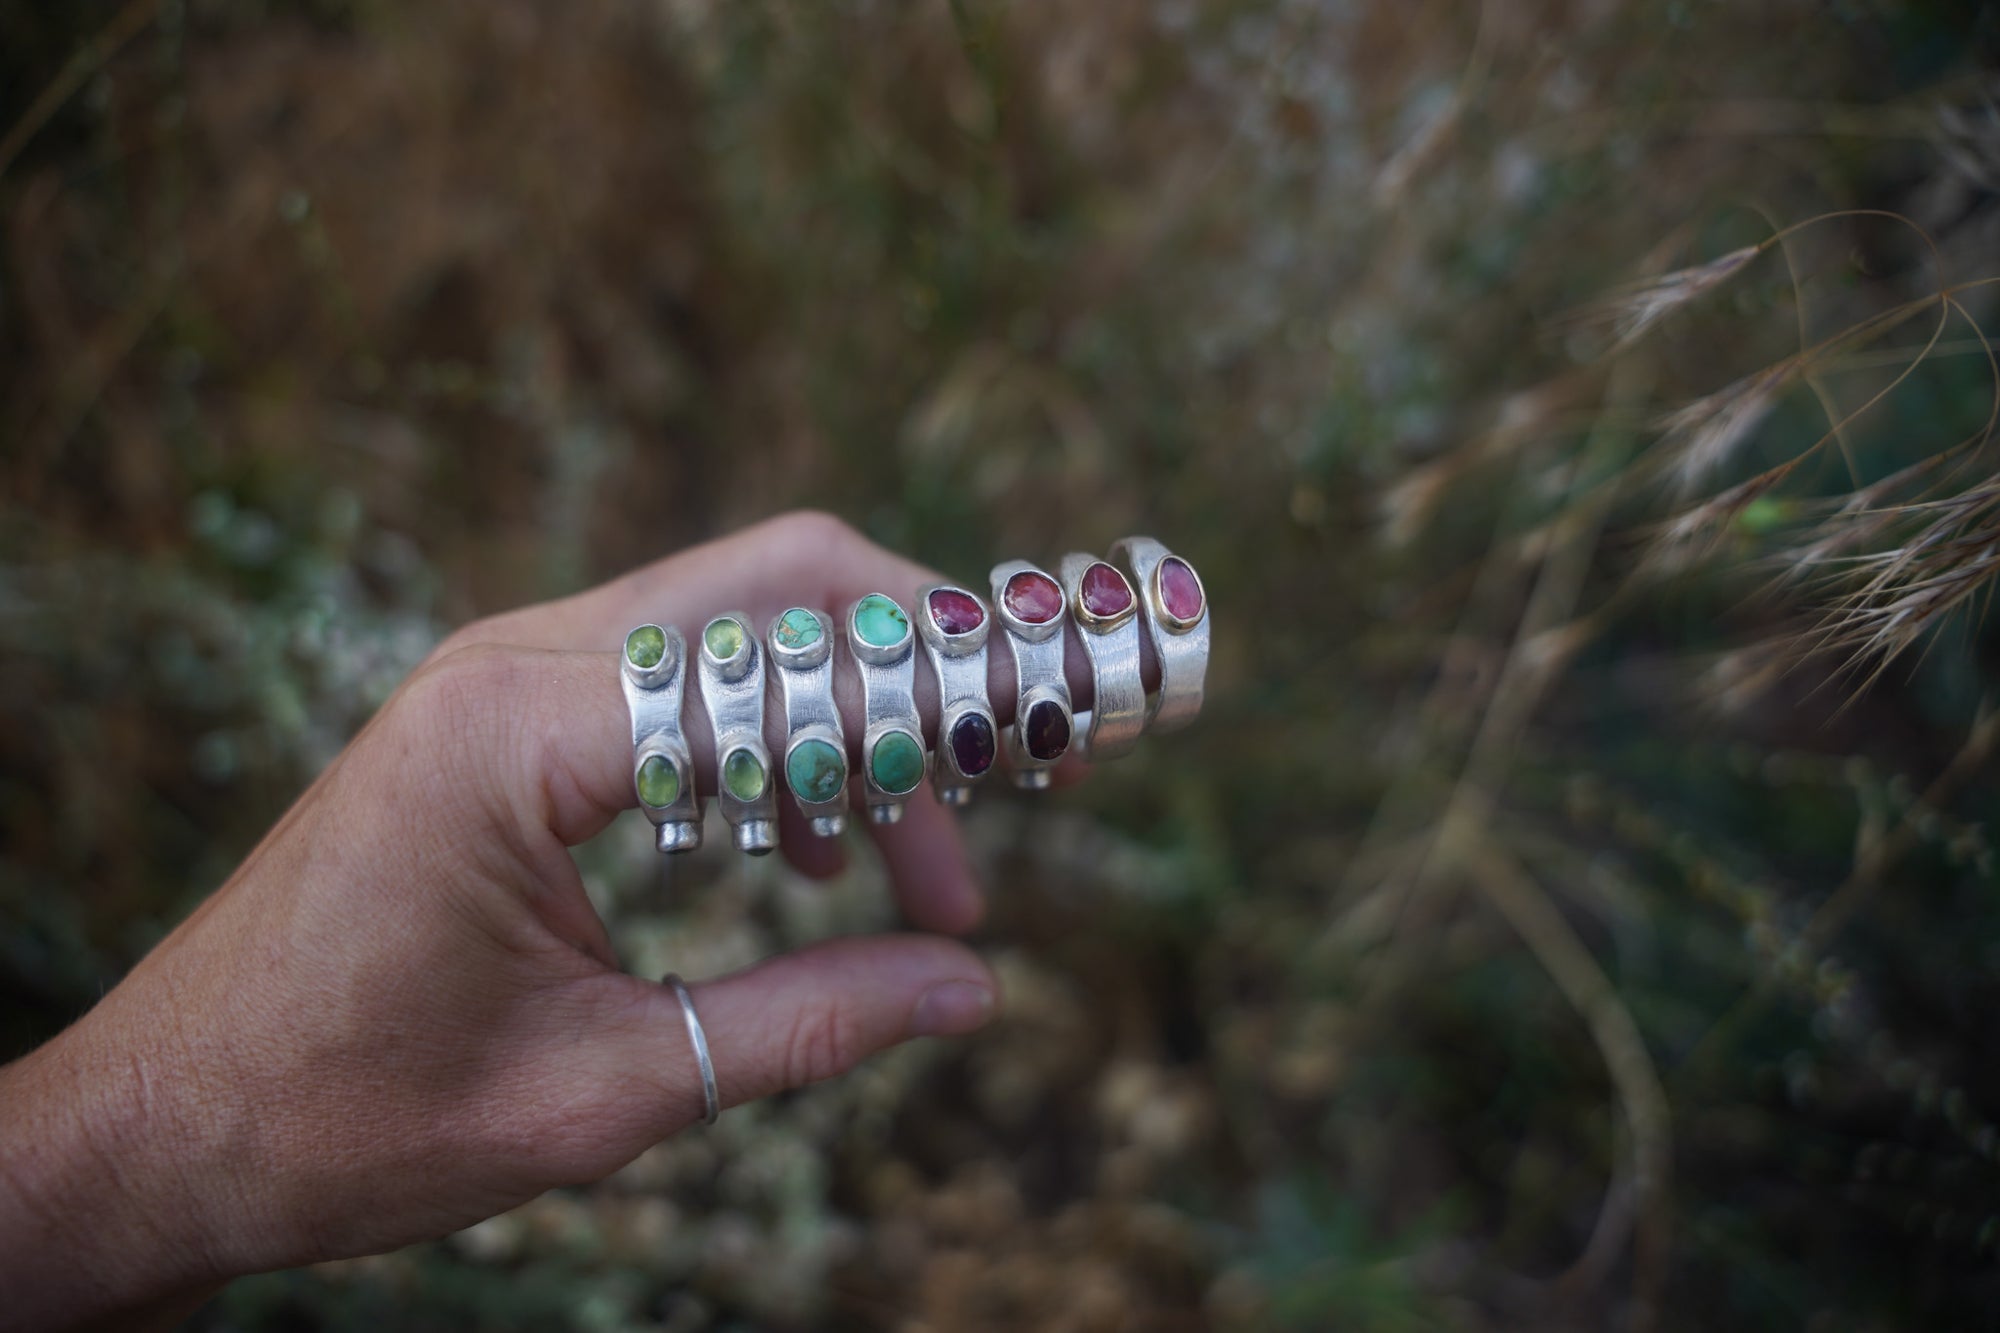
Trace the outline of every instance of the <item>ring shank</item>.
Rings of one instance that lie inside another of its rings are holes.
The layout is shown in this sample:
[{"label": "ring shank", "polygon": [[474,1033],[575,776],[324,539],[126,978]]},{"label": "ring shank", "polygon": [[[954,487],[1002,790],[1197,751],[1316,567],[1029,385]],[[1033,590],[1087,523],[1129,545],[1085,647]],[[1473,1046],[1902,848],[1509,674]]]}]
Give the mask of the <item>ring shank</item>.
[{"label": "ring shank", "polygon": [[662,982],[673,990],[681,1007],[685,1026],[697,1060],[702,1084],[704,1103],[703,1123],[711,1125],[716,1122],[721,1108],[718,1088],[707,1040],[688,988],[678,974],[668,973]]}]

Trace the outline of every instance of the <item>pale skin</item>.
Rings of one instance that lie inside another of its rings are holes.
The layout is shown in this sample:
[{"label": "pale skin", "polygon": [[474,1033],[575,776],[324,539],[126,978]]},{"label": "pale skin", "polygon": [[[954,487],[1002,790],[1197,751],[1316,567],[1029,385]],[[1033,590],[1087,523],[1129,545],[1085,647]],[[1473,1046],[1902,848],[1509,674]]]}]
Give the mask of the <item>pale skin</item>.
[{"label": "pale skin", "polygon": [[[800,512],[670,557],[584,594],[478,621],[457,632],[426,661],[277,824],[234,874],[77,1023],[0,1073],[0,1328],[170,1324],[236,1275],[385,1250],[453,1232],[558,1186],[597,1180],[700,1119],[703,1103],[695,1060],[671,990],[623,971],[568,852],[633,804],[630,736],[615,652],[630,626],[648,621],[696,628],[722,609],[747,611],[757,629],[794,603],[839,611],[870,590],[904,600],[937,574],[874,545],[829,516]],[[882,1049],[915,1037],[964,1035],[986,1024],[999,1001],[992,973],[957,940],[984,911],[953,817],[924,790],[876,840],[910,932],[826,941],[692,987],[726,1106],[837,1075]],[[839,868],[838,844],[812,838],[787,797],[781,799],[784,854],[809,875]],[[1012,664],[996,632],[991,691],[1002,724],[1011,719]],[[713,783],[712,741],[694,706],[686,710],[697,770]],[[844,676],[842,706],[853,737],[859,710]],[[1072,689],[1083,708],[1090,692],[1071,652]]]}]

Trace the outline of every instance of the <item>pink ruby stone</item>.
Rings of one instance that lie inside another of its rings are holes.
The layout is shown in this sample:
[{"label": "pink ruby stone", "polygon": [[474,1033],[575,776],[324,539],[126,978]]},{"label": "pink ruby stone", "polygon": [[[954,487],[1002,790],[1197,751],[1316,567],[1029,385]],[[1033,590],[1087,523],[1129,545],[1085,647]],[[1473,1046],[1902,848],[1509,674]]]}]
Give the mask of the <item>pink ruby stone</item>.
[{"label": "pink ruby stone", "polygon": [[1093,616],[1102,619],[1111,619],[1129,610],[1133,604],[1133,592],[1121,573],[1106,563],[1100,561],[1092,564],[1085,571],[1081,579],[1080,594],[1083,608]]},{"label": "pink ruby stone", "polygon": [[984,622],[985,614],[979,602],[970,595],[957,590],[939,589],[931,592],[928,597],[929,614],[940,631],[947,635],[962,635],[977,629]]},{"label": "pink ruby stone", "polygon": [[1177,557],[1168,556],[1159,566],[1159,586],[1164,610],[1177,621],[1188,622],[1196,621],[1202,613],[1204,602],[1202,589],[1191,567]]},{"label": "pink ruby stone", "polygon": [[1060,587],[1047,575],[1031,571],[1022,571],[1011,576],[1004,587],[1003,600],[1009,612],[1021,621],[1030,624],[1043,624],[1054,620],[1062,611],[1063,597]]}]

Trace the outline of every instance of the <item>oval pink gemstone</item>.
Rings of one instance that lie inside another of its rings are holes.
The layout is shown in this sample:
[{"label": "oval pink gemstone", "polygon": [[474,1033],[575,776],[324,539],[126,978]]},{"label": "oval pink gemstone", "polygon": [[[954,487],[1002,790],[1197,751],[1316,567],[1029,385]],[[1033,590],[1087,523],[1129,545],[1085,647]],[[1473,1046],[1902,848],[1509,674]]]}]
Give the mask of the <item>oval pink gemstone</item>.
[{"label": "oval pink gemstone", "polygon": [[1197,620],[1203,612],[1204,596],[1200,584],[1190,566],[1177,557],[1169,556],[1162,561],[1158,570],[1159,588],[1163,607],[1168,615],[1179,621],[1190,622]]},{"label": "oval pink gemstone", "polygon": [[1122,574],[1110,565],[1100,561],[1092,564],[1085,570],[1080,583],[1080,600],[1083,608],[1093,616],[1104,619],[1114,618],[1130,609],[1134,600],[1132,590]]},{"label": "oval pink gemstone", "polygon": [[1052,621],[1061,613],[1064,595],[1054,580],[1039,572],[1023,571],[1010,576],[1003,590],[1003,600],[1010,613],[1026,624],[1043,624]]},{"label": "oval pink gemstone", "polygon": [[931,592],[928,597],[928,611],[935,625],[946,635],[958,635],[968,633],[978,628],[984,622],[985,614],[979,602],[968,594],[957,590],[939,589]]}]

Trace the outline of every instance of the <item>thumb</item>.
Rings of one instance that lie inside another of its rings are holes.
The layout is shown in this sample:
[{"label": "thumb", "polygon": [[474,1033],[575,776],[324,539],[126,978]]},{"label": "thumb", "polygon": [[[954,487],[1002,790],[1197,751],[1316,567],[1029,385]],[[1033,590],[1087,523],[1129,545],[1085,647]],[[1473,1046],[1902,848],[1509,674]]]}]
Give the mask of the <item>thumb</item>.
[{"label": "thumb", "polygon": [[[998,987],[987,965],[961,944],[941,937],[903,934],[831,940],[773,958],[726,977],[688,985],[705,1036],[724,1108],[842,1074],[870,1055],[914,1037],[961,1035],[983,1027],[997,1007]],[[705,1108],[698,1060],[674,989],[657,982],[620,974],[601,976],[607,1012],[589,1061],[618,1105],[617,1121],[634,1132],[633,1154],[701,1118]]]}]

